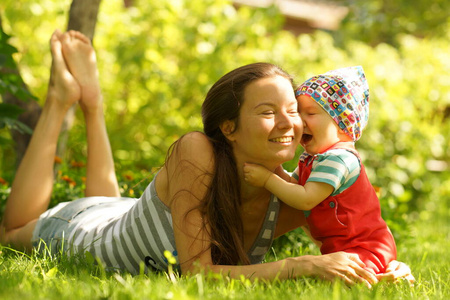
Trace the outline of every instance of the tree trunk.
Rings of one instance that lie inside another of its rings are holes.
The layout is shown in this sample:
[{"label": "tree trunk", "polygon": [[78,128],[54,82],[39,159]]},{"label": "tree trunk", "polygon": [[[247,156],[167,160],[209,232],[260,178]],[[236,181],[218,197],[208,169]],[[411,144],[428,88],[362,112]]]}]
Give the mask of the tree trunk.
[{"label": "tree trunk", "polygon": [[127,8],[134,6],[134,0],[124,0],[124,7]]},{"label": "tree trunk", "polygon": [[68,26],[67,30],[74,30],[79,31],[85,35],[90,38],[91,42],[93,40],[99,7],[101,0],[73,0],[70,8],[69,15]]}]

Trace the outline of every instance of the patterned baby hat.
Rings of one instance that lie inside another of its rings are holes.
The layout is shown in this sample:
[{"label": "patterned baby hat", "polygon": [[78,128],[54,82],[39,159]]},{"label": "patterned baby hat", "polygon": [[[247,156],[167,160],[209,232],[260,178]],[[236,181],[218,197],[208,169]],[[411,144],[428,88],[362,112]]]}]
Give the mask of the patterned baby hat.
[{"label": "patterned baby hat", "polygon": [[355,141],[361,137],[362,131],[367,124],[369,113],[369,88],[362,66],[354,66],[330,71],[321,75],[314,76],[303,83],[296,91],[297,98],[301,95],[308,95],[318,103],[333,119],[343,131]]}]

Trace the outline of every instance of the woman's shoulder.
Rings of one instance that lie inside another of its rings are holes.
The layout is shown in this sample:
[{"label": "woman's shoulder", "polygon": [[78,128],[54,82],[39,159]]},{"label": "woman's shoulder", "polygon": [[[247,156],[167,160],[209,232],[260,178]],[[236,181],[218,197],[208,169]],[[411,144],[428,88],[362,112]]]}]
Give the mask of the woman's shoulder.
[{"label": "woman's shoulder", "polygon": [[213,147],[211,142],[208,138],[204,133],[198,131],[194,131],[186,134],[178,140],[178,146],[181,151],[187,155],[201,156],[206,155],[213,155]]},{"label": "woman's shoulder", "polygon": [[203,132],[197,131],[192,131],[182,136],[179,140],[180,143],[184,143],[185,144],[194,146],[197,145],[210,146],[212,149],[212,144],[208,138]]},{"label": "woman's shoulder", "polygon": [[156,181],[156,190],[161,199],[167,206],[171,206],[171,201],[174,195],[181,190],[191,190],[194,183],[206,174],[210,174],[214,172],[214,153],[212,144],[204,133],[198,132],[191,132],[182,136],[173,144],[165,162],[164,166],[161,170]]},{"label": "woman's shoulder", "polygon": [[205,134],[201,132],[195,131],[186,134],[179,139],[176,143],[170,156],[169,162],[173,158],[176,163],[185,163],[194,164],[200,167],[204,167],[208,168],[214,160],[214,152],[213,147],[211,142]]}]

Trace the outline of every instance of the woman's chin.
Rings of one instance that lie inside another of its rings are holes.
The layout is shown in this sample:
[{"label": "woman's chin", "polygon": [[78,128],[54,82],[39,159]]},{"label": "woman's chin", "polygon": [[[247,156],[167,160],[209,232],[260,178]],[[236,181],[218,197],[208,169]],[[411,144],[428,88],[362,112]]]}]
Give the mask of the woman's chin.
[{"label": "woman's chin", "polygon": [[288,151],[290,152],[280,153],[279,153],[278,157],[278,161],[279,161],[278,165],[292,160],[295,158],[295,151]]}]

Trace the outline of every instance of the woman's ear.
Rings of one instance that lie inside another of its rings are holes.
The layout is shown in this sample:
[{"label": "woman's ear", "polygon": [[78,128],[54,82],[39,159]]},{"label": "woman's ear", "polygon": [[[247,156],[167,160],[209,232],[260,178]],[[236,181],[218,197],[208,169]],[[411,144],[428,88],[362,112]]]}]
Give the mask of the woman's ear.
[{"label": "woman's ear", "polygon": [[234,141],[233,134],[235,130],[235,121],[231,120],[227,120],[221,123],[220,128],[224,136],[230,141]]}]

